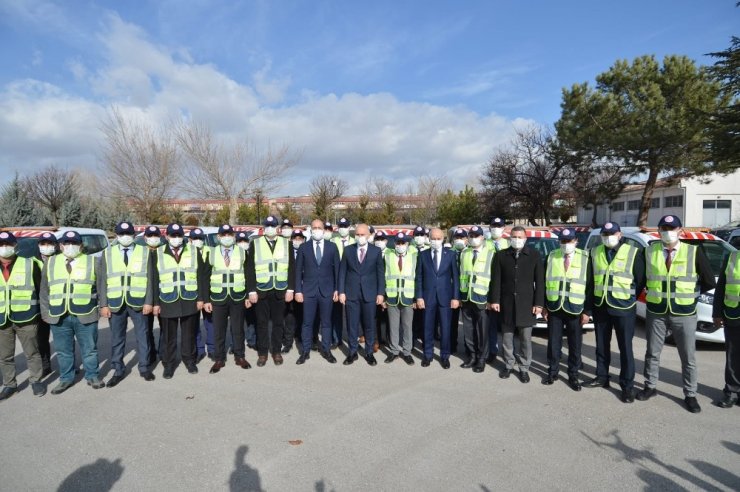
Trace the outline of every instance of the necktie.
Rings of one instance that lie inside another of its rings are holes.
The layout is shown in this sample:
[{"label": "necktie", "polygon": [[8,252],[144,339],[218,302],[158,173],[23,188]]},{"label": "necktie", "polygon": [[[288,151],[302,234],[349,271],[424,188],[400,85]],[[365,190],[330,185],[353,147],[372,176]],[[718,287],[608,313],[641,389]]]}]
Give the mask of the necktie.
[{"label": "necktie", "polygon": [[123,248],[123,260],[125,265],[128,266],[128,261],[129,259],[128,254],[129,248]]},{"label": "necktie", "polygon": [[321,262],[322,257],[322,253],[319,240],[316,243],[315,255],[317,263],[320,264]]},{"label": "necktie", "polygon": [[173,255],[177,263],[178,262],[179,264],[180,256],[180,248],[175,248],[172,250],[173,254]]},{"label": "necktie", "polygon": [[70,258],[69,257],[66,261],[66,269],[69,274],[71,274],[72,270],[72,267],[71,262],[74,260]]},{"label": "necktie", "polygon": [[495,251],[498,252],[499,250],[499,246],[498,242],[494,242]]},{"label": "necktie", "polygon": [[437,250],[433,248],[432,253],[432,258],[435,272],[439,271],[438,270],[437,254]]},{"label": "necktie", "polygon": [[571,263],[571,256],[569,255],[565,255],[564,260],[564,267],[566,272],[567,272]]},{"label": "necktie", "polygon": [[359,259],[360,263],[363,263],[365,258],[365,248],[360,248],[360,254]]},{"label": "necktie", "polygon": [[10,274],[10,263],[4,263],[2,264],[3,268],[3,276],[6,282],[8,281]]},{"label": "necktie", "polygon": [[403,256],[399,255],[398,258],[398,265],[399,271],[403,271]]},{"label": "necktie", "polygon": [[477,260],[478,254],[478,250],[473,249],[473,256],[472,263],[475,264]]},{"label": "necktie", "polygon": [[224,249],[223,256],[224,258],[224,262],[227,268],[230,264],[230,249]]},{"label": "necktie", "polygon": [[672,262],[672,254],[674,250],[671,248],[672,249],[667,249],[665,250],[666,254],[666,258],[665,263],[667,271],[668,270],[670,270]]},{"label": "necktie", "polygon": [[609,264],[613,260],[614,254],[614,250],[612,249],[607,249],[607,257]]}]

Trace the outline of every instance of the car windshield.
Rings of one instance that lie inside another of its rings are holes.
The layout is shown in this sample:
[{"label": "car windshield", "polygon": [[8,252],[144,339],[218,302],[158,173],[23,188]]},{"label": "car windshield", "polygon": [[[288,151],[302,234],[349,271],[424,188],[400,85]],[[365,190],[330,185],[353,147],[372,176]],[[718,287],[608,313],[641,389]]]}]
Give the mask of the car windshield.
[{"label": "car windshield", "polygon": [[[717,277],[720,275],[721,269],[724,262],[729,255],[734,249],[727,243],[723,241],[691,239],[682,240],[680,241],[690,244],[696,245],[702,250],[709,261],[713,274]],[[657,242],[657,240],[652,240],[650,244]]]},{"label": "car windshield", "polygon": [[19,238],[18,241],[16,250],[18,256],[22,257],[29,258],[36,256],[39,254],[38,246],[39,238],[29,237],[24,238]]},{"label": "car windshield", "polygon": [[550,252],[558,248],[559,248],[559,240],[552,238],[528,238],[526,244],[531,247],[537,250],[543,263],[546,263],[547,258]]},{"label": "car windshield", "polygon": [[577,244],[577,248],[584,249],[585,249],[586,245],[587,242],[590,235],[590,231],[579,231],[581,232],[576,232]]}]

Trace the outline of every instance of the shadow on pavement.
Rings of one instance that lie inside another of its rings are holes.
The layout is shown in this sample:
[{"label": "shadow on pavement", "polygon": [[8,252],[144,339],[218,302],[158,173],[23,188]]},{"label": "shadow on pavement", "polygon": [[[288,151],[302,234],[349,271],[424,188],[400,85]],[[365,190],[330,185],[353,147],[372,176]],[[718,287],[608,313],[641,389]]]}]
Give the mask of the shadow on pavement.
[{"label": "shadow on pavement", "polygon": [[236,449],[234,470],[231,474],[229,481],[229,489],[231,492],[254,491],[262,492],[263,490],[259,473],[256,469],[251,467],[246,463],[245,458],[248,451],[248,446],[243,445]]},{"label": "shadow on pavement", "polygon": [[77,469],[64,480],[58,488],[58,492],[84,492],[88,491],[103,492],[111,490],[114,484],[119,480],[123,473],[124,469],[119,458],[112,462],[102,458],[91,464],[85,465]]}]

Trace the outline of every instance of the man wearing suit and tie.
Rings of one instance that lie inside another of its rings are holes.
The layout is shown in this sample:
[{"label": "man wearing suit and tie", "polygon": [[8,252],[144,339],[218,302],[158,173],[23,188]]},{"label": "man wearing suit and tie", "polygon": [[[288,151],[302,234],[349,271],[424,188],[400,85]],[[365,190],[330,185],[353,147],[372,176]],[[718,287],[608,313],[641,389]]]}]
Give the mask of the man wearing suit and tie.
[{"label": "man wearing suit and tie", "polygon": [[311,222],[311,240],[299,246],[295,261],[295,300],[303,305],[303,319],[301,332],[302,346],[301,353],[296,363],[300,365],[305,363],[310,357],[315,321],[318,313],[321,326],[321,354],[330,363],[337,363],[336,358],[331,354],[332,334],[332,315],[333,303],[338,300],[338,292],[337,285],[340,266],[339,252],[336,246],[324,237],[324,224],[319,218]]},{"label": "man wearing suit and tie", "polygon": [[[349,354],[343,363],[348,366],[358,359],[358,341],[360,321],[366,327],[375,327],[376,306],[383,303],[385,286],[384,267],[382,251],[373,244],[368,244],[369,230],[367,224],[359,224],[355,229],[356,244],[350,245],[346,248],[340,264],[339,281],[339,300],[347,309]],[[375,338],[375,329],[367,329],[365,335],[365,358],[369,365],[373,366],[377,364],[373,354],[373,349]]]},{"label": "man wearing suit and tie", "polygon": [[459,308],[459,271],[455,252],[443,247],[444,235],[441,229],[433,228],[430,233],[431,248],[420,252],[416,270],[416,291],[417,307],[424,310],[424,322],[423,339],[424,357],[422,361],[422,367],[428,367],[433,357],[434,345],[434,331],[438,321],[440,326],[440,363],[444,369],[450,369],[449,359],[451,350],[450,327],[452,309]]}]

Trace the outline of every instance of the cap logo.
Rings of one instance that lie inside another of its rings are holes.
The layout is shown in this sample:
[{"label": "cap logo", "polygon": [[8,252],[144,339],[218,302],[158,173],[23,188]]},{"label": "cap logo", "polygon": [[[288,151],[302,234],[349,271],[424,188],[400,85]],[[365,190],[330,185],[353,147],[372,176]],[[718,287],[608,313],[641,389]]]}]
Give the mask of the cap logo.
[{"label": "cap logo", "polygon": [[266,219],[269,221],[273,221],[274,219],[274,217],[270,216]]},{"label": "cap logo", "polygon": [[120,228],[125,230],[129,228],[129,225],[126,223],[122,223]]},{"label": "cap logo", "polygon": [[228,225],[224,225],[224,230],[229,230],[230,228],[230,226]]},{"label": "cap logo", "polygon": [[45,233],[41,236],[44,238],[46,238],[50,237],[50,233]]},{"label": "cap logo", "polygon": [[610,222],[606,223],[604,227],[607,229],[611,229],[613,226],[614,225]]},{"label": "cap logo", "polygon": [[674,220],[672,216],[668,216],[663,220],[668,223],[672,223]]},{"label": "cap logo", "polygon": [[5,232],[4,232],[0,234],[0,238],[3,238],[4,239],[9,237],[7,233]]},{"label": "cap logo", "polygon": [[570,235],[570,231],[566,229],[566,230],[563,231],[563,235],[566,236]]},{"label": "cap logo", "polygon": [[399,238],[403,238],[404,237],[404,233],[400,232],[398,235]]},{"label": "cap logo", "polygon": [[68,232],[67,234],[66,232],[66,237],[71,238],[72,238],[76,235],[72,232]]},{"label": "cap logo", "polygon": [[180,228],[181,227],[177,224],[174,224],[172,227],[173,230],[179,230]]}]

